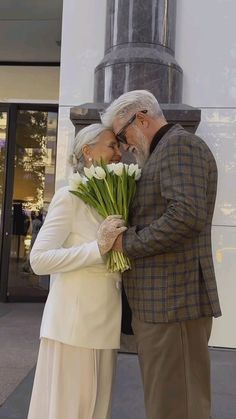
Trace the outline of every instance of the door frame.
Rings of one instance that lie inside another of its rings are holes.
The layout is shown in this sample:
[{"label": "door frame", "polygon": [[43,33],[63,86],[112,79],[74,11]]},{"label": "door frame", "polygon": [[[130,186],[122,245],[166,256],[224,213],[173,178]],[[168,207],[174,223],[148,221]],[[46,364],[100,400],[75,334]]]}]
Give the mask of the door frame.
[{"label": "door frame", "polygon": [[[6,149],[5,167],[4,169],[3,192],[2,212],[1,219],[0,250],[0,301],[5,302],[9,301],[8,286],[8,277],[11,243],[11,231],[12,229],[11,220],[14,180],[14,167],[15,153],[16,139],[17,117],[17,112],[20,110],[52,112],[58,112],[58,105],[54,104],[18,103],[0,103],[0,111],[8,113],[7,124]],[[34,301],[29,297],[25,297],[22,301]],[[57,125],[57,134],[58,132],[58,123]],[[18,301],[15,298],[14,301]],[[41,301],[38,298],[37,301]]]}]

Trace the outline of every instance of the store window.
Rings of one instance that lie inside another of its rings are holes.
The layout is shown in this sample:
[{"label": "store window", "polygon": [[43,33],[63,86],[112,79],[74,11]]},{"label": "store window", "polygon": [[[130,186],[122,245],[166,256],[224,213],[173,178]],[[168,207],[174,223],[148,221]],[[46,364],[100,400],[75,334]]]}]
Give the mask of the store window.
[{"label": "store window", "polygon": [[[12,172],[12,194],[10,202],[10,208],[5,208],[4,218],[10,218],[9,223],[10,228],[8,240],[8,258],[0,261],[3,265],[8,259],[6,268],[7,274],[7,300],[12,301],[41,301],[46,298],[49,287],[49,276],[39,276],[34,274],[30,266],[29,259],[30,251],[39,231],[43,224],[50,203],[54,193],[56,157],[57,123],[57,110],[49,110],[41,108],[37,110],[34,105],[33,109],[22,109],[18,107],[16,114],[14,144],[12,145],[14,154]],[[2,135],[0,141],[4,143],[4,128],[7,124],[5,119],[5,126],[2,119]],[[4,180],[0,178],[0,182],[4,183]]]}]

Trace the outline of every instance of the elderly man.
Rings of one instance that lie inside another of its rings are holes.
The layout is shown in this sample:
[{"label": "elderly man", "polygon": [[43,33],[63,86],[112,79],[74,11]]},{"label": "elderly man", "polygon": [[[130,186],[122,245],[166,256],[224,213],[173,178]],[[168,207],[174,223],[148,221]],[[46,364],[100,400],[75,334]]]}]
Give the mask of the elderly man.
[{"label": "elderly man", "polygon": [[130,228],[116,239],[114,250],[121,250],[132,259],[132,269],[125,272],[123,277],[125,290],[133,315],[132,325],[135,335],[144,388],[146,410],[148,419],[210,419],[210,365],[208,345],[212,324],[212,317],[221,316],[213,264],[211,244],[211,225],[215,202],[217,183],[217,168],[213,155],[203,140],[195,135],[188,132],[180,125],[168,124],[155,97],[149,91],[141,90],[125,93],[112,103],[101,117],[104,126],[111,127],[119,140],[136,155],[137,160],[143,168],[130,216]]}]

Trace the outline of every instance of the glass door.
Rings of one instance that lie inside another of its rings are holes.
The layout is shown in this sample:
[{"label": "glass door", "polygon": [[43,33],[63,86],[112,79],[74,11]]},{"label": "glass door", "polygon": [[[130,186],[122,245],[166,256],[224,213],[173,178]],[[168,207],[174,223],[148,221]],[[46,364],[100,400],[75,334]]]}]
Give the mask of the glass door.
[{"label": "glass door", "polygon": [[40,229],[43,224],[47,212],[48,206],[54,193],[57,127],[57,111],[41,109],[23,109],[19,108],[16,113],[15,138],[14,174],[13,179],[13,190],[10,215],[11,220],[10,243],[10,248],[8,268],[8,300],[13,301],[41,301],[45,299],[47,295],[49,287],[49,276],[38,276],[34,274],[30,266],[29,259],[29,253]]},{"label": "glass door", "polygon": [[[4,202],[5,180],[6,158],[7,138],[8,116],[8,111],[3,108],[0,107],[0,234],[0,262],[2,259],[2,245],[4,240],[3,239],[3,217]],[[2,289],[2,277],[0,274],[0,285]]]}]

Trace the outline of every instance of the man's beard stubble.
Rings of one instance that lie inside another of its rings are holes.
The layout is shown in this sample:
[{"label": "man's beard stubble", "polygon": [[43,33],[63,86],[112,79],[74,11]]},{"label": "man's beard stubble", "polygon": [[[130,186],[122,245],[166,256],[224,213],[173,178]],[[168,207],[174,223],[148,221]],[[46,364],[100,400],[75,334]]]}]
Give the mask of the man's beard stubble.
[{"label": "man's beard stubble", "polygon": [[138,145],[130,146],[129,150],[133,155],[135,157],[136,161],[140,168],[142,168],[145,164],[149,157],[150,151],[149,152],[150,147],[149,143],[147,139],[143,133],[142,133],[138,127],[135,127],[136,132],[137,144]]}]

